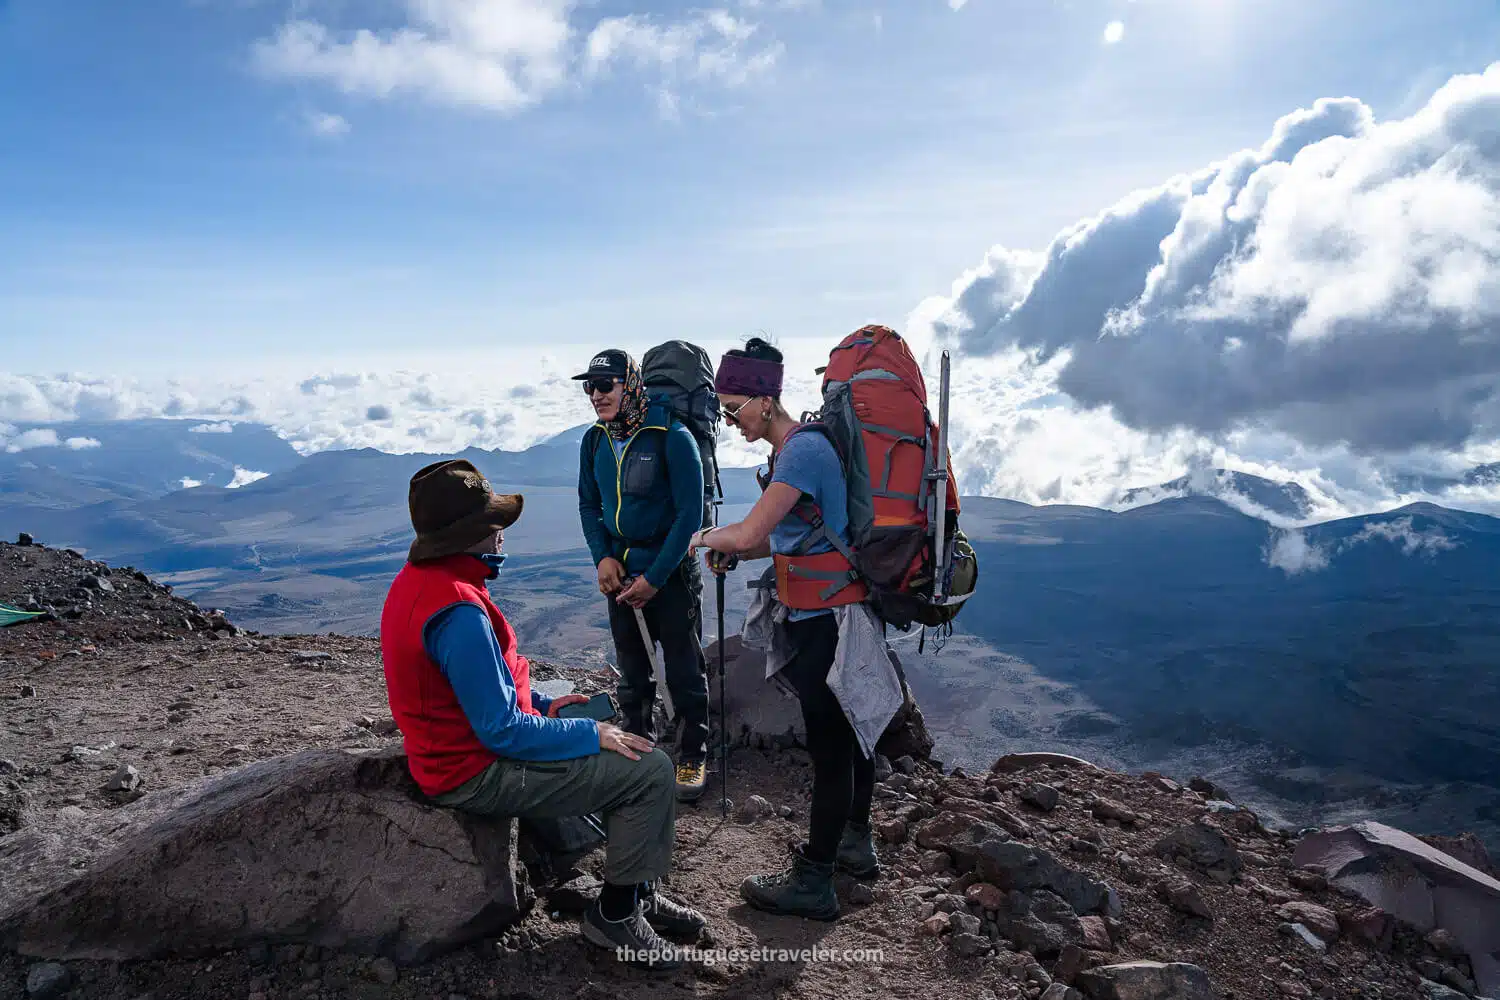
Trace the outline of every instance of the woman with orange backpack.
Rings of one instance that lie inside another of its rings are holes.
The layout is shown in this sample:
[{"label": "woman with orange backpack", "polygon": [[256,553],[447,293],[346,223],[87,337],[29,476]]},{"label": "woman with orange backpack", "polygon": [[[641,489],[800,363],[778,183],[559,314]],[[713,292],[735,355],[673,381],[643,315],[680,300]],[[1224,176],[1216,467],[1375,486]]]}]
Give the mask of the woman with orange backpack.
[{"label": "woman with orange backpack", "polygon": [[[828,681],[841,645],[840,622],[848,620],[838,610],[860,603],[867,594],[859,579],[825,579],[815,586],[829,597],[821,601],[787,600],[785,572],[777,574],[777,588],[788,607],[784,623],[777,625],[777,641],[785,646],[780,675],[797,691],[814,771],[808,840],[794,849],[791,866],[783,872],[750,876],[741,886],[742,896],[755,907],[771,912],[824,920],[836,919],[840,911],[832,880],[837,869],[861,878],[873,878],[879,870],[869,825],[874,778],[873,754],[867,755]],[[757,338],[723,356],[715,378],[724,418],[748,442],[770,442],[773,451],[763,495],[742,522],[697,532],[692,549],[709,548],[708,565],[715,572],[724,573],[724,556],[752,559],[774,557],[780,567],[792,556],[814,558],[849,546],[847,487],[841,459],[829,438],[792,418],[782,404],[783,356],[773,346]]]}]

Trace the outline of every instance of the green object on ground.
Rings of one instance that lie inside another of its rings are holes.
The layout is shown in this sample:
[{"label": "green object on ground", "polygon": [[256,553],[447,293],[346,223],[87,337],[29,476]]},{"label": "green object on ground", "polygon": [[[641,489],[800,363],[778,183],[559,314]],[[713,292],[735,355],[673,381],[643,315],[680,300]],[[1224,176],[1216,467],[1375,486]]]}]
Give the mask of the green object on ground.
[{"label": "green object on ground", "polygon": [[0,628],[30,621],[44,616],[46,612],[28,612],[0,603]]}]

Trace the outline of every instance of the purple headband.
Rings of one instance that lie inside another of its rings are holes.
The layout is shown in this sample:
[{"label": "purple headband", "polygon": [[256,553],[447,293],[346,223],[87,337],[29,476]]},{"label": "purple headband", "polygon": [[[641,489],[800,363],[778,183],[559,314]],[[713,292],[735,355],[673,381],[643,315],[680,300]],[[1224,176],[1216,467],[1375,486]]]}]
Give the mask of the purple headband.
[{"label": "purple headband", "polygon": [[715,380],[715,391],[722,395],[779,398],[782,390],[784,366],[780,363],[738,355],[727,354],[722,357]]}]

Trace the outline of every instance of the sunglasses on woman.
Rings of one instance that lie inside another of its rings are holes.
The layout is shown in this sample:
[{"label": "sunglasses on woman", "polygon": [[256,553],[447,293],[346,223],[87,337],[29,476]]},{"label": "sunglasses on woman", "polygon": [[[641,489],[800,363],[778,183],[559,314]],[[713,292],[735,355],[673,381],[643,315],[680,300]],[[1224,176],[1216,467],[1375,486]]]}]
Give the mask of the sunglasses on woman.
[{"label": "sunglasses on woman", "polygon": [[592,395],[596,393],[607,395],[611,393],[617,384],[623,384],[623,380],[612,377],[596,377],[583,381],[583,387],[586,395]]},{"label": "sunglasses on woman", "polygon": [[731,426],[739,426],[739,415],[749,404],[760,397],[752,396],[732,411],[725,407],[721,411],[726,422]]}]

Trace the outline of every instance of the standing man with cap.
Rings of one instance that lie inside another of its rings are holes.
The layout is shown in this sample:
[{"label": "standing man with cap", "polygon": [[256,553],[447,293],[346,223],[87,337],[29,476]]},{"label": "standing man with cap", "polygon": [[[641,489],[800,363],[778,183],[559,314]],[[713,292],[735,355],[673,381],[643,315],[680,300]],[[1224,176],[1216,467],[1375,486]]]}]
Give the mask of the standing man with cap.
[{"label": "standing man with cap", "polygon": [[410,481],[409,506],[416,539],[386,598],[379,631],[391,713],[402,733],[410,771],[421,790],[439,805],[479,814],[545,819],[603,813],[608,835],[602,892],[583,918],[583,936],[593,944],[661,957],[639,960],[653,969],[681,965],[679,955],[655,931],[694,937],[707,925],[702,915],[665,897],[654,885],[669,869],[676,831],[671,759],[648,740],[589,718],[557,718],[559,707],[586,700],[581,694],[548,699],[531,691],[528,660],[518,652],[515,633],[489,595],[486,583],[499,575],[504,531],[521,516],[523,497],[494,494],[487,480],[466,460],[449,460],[423,467]]},{"label": "standing man with cap", "polygon": [[709,698],[706,663],[700,642],[702,576],[688,546],[703,520],[704,484],[701,452],[689,428],[674,419],[668,407],[650,403],[639,366],[626,352],[611,348],[594,355],[586,371],[578,375],[598,420],[581,441],[579,509],[583,532],[595,564],[599,591],[607,596],[609,619],[621,676],[617,694],[627,731],[654,741],[653,708],[657,691],[651,657],[636,614],[643,616],[650,640],[661,644],[665,678],[681,728],[676,775],[677,795],[686,802],[702,796],[707,775]]}]

